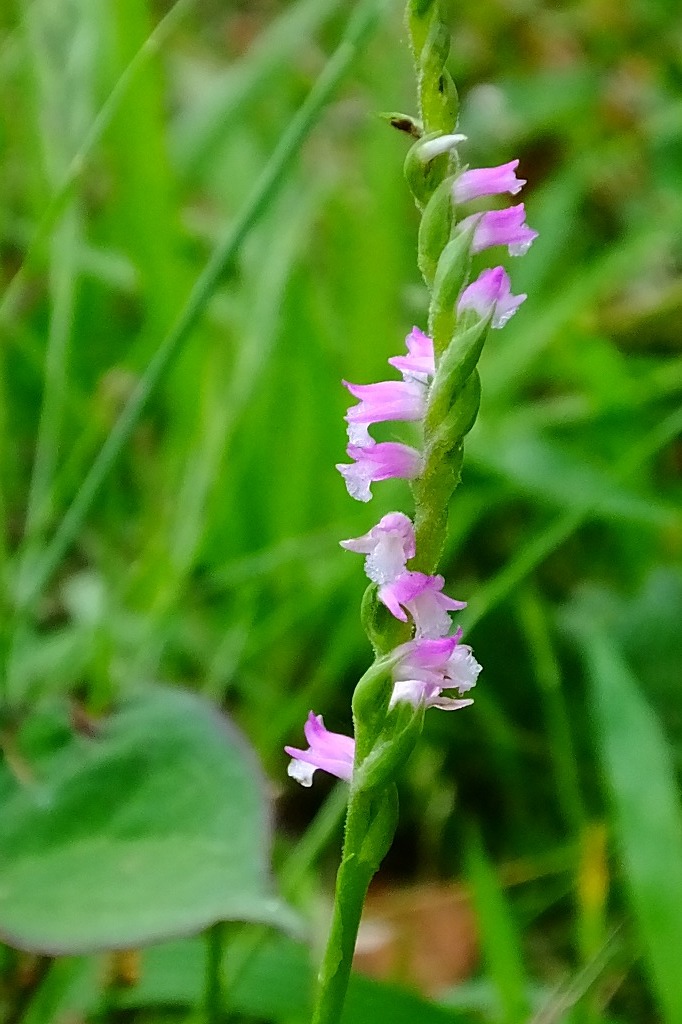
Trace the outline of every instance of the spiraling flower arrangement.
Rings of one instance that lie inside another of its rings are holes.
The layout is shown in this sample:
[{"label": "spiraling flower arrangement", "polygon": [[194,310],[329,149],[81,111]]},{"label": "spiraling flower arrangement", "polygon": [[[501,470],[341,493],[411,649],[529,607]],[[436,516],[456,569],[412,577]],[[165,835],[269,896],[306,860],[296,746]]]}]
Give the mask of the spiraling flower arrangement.
[{"label": "spiraling flower arrangement", "polygon": [[[460,695],[474,687],[481,669],[470,647],[461,643],[461,628],[451,635],[451,613],[467,606],[443,593],[444,577],[408,569],[407,564],[417,553],[414,523],[400,511],[385,516],[364,536],[339,542],[345,549],[365,555],[365,573],[375,586],[377,599],[401,622],[410,622],[414,638],[394,649],[392,662],[393,686],[388,710],[403,700],[418,708],[460,709],[474,703],[470,700],[442,696],[444,690],[457,690]],[[407,354],[388,359],[403,378],[360,385],[342,382],[358,403],[349,408],[346,417],[349,441],[347,452],[353,463],[337,465],[352,498],[369,503],[372,483],[395,477],[415,481],[425,473],[425,453],[398,442],[374,442],[368,427],[383,421],[418,421],[423,424],[437,371],[433,340],[415,326],[406,339]],[[464,330],[503,327],[527,296],[512,294],[508,275],[502,266],[484,270],[456,296],[456,310]],[[304,785],[310,785],[317,767],[349,782],[353,771],[354,739],[326,730],[322,717],[311,712],[304,729],[309,749],[285,748],[292,758],[288,773]],[[520,255],[530,247],[537,233],[526,225],[523,203],[509,208],[470,215],[458,223],[455,237],[466,237],[471,255],[497,246],[507,246],[510,255]],[[516,177],[518,159],[498,167],[465,170],[455,175],[451,185],[452,204],[458,206],[474,199],[519,192],[526,182]],[[420,157],[427,161],[466,140],[460,135],[449,135],[423,144]]]},{"label": "spiraling flower arrangement", "polygon": [[[466,205],[472,201],[519,193],[526,181],[517,176],[518,159],[490,169],[462,167],[458,152],[467,139],[456,131],[457,103],[455,88],[445,66],[450,41],[438,0],[410,0],[407,19],[418,73],[421,121],[400,115],[395,122],[418,138],[406,156],[405,173],[421,214],[417,262],[430,292],[428,334],[416,327],[406,337],[406,352],[388,360],[400,378],[365,384],[343,383],[355,400],[346,413],[349,462],[338,466],[350,496],[364,503],[372,499],[372,485],[394,477],[410,481],[415,503],[414,521],[400,510],[385,515],[362,536],[340,542],[343,548],[362,555],[369,584],[363,603],[363,622],[375,652],[375,660],[356,687],[353,697],[354,738],[326,730],[322,716],[311,712],[304,727],[307,749],[288,747],[290,776],[309,787],[318,768],[350,783],[343,858],[338,873],[333,917],[312,1024],[336,1024],[340,1017],[363,903],[370,881],[392,841],[397,820],[396,776],[420,735],[426,709],[460,710],[474,703],[468,695],[482,670],[451,616],[467,606],[444,592],[445,580],[436,570],[444,542],[448,503],[460,479],[464,438],[477,418],[480,393],[477,364],[489,329],[501,329],[527,297],[513,294],[509,277],[502,265],[484,269],[472,280],[472,256],[503,246],[511,257],[524,254],[538,235],[526,224],[524,203],[470,213]],[[370,428],[381,422],[420,424],[422,440],[419,449],[397,441],[375,441]]]}]

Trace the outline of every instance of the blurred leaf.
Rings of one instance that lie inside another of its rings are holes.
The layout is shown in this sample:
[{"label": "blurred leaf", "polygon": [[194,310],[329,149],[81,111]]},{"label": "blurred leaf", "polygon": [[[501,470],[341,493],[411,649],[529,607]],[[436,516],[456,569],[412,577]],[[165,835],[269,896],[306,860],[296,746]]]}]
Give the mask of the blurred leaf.
[{"label": "blurred leaf", "polygon": [[0,777],[3,817],[0,833],[0,930],[10,943],[29,950],[63,954],[110,948],[128,948],[165,937],[196,931],[217,920],[268,922],[292,926],[293,917],[270,892],[268,865],[269,826],[262,779],[253,754],[230,723],[199,698],[179,690],[154,687],[125,701],[113,715],[93,724],[87,735],[73,734],[63,712],[53,710],[31,719],[18,738],[17,751],[35,782],[18,784],[5,764]]},{"label": "blurred leaf", "polygon": [[340,0],[299,0],[283,7],[282,12],[260,33],[249,52],[233,65],[204,84],[199,102],[179,115],[175,127],[175,143],[176,155],[184,173],[194,172],[213,155],[215,147],[228,136],[235,123],[241,123],[244,109],[256,96],[267,89],[275,72],[288,64],[304,42],[309,42],[314,33],[330,16],[340,4]]},{"label": "blurred leaf", "polygon": [[643,496],[615,481],[603,469],[583,456],[578,458],[555,443],[542,437],[514,429],[507,419],[502,430],[477,430],[472,435],[469,447],[470,457],[481,465],[505,476],[522,490],[544,501],[551,502],[564,509],[575,508],[590,512],[593,516],[611,520],[620,519],[650,526],[675,526],[682,523],[682,517],[678,508],[651,495]]},{"label": "blurred leaf", "polygon": [[[665,700],[667,732],[682,735],[682,713],[679,706],[679,670],[682,663],[682,571],[679,567],[665,566],[653,566],[637,593],[625,596],[607,586],[587,585],[581,587],[567,614],[568,622],[578,633],[595,620],[599,622],[603,631],[613,638],[619,648],[623,650],[636,675],[642,677],[646,675],[650,692],[655,692],[657,699]],[[637,629],[633,631],[633,623],[637,623]]]},{"label": "blurred leaf", "polygon": [[[309,1020],[314,980],[314,971],[308,949],[283,936],[269,936],[253,944],[253,936],[245,936],[252,951],[246,957],[240,956],[239,936],[232,948],[228,945],[225,962],[228,1011],[251,1018],[280,1022],[305,1022]],[[122,995],[118,1005],[122,1008],[140,1008],[156,1005],[194,1005],[199,997],[203,976],[203,949],[199,940],[184,940],[155,947],[143,953],[140,984]],[[384,1020],[397,1024],[445,1024],[465,1020],[460,1011],[436,1005],[414,994],[355,974],[351,979],[343,1024],[372,1024]],[[230,966],[236,957],[238,967]]]},{"label": "blurred leaf", "polygon": [[53,963],[45,978],[38,987],[28,1007],[22,1017],[22,1024],[45,1024],[72,1019],[81,1020],[88,1010],[96,1001],[102,973],[101,965],[96,957],[63,957]]},{"label": "blurred leaf", "polygon": [[521,945],[510,910],[493,866],[488,860],[477,832],[472,830],[469,836],[466,849],[467,869],[481,932],[481,943],[492,983],[496,989],[503,1018],[509,1024],[516,1024],[526,1018],[529,1012],[528,987],[521,952]]},{"label": "blurred leaf", "polygon": [[594,630],[584,638],[593,688],[597,733],[613,805],[616,832],[624,864],[631,901],[645,948],[651,979],[666,1021],[676,1024],[682,1020],[682,987],[680,983],[680,951],[682,947],[682,822],[673,766],[665,737],[654,714],[641,695],[636,681],[607,637]]}]

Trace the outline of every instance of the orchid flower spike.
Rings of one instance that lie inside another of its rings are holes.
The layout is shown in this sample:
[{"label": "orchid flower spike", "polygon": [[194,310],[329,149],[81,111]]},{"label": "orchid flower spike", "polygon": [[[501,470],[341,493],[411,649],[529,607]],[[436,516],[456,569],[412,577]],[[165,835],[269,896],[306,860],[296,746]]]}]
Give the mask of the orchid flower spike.
[{"label": "orchid flower spike", "polygon": [[501,245],[507,246],[509,255],[514,256],[524,255],[538,235],[536,231],[528,227],[525,222],[525,208],[523,203],[517,205],[500,210],[489,211],[482,214],[474,214],[462,220],[458,225],[459,231],[465,231],[473,227],[472,253],[477,254],[490,247]]},{"label": "orchid flower spike", "polygon": [[474,199],[505,193],[516,195],[526,183],[526,180],[517,178],[515,172],[519,163],[518,159],[505,164],[490,168],[482,168],[467,170],[458,175],[453,185],[452,192],[455,203],[464,203]]},{"label": "orchid flower spike", "polygon": [[394,512],[386,515],[366,534],[357,538],[341,541],[341,545],[344,549],[365,554],[365,571],[369,579],[379,585],[392,582],[405,570],[407,560],[415,556],[415,537],[413,525],[410,519],[402,513]]},{"label": "orchid flower spike", "polygon": [[526,293],[514,296],[511,292],[510,279],[502,266],[496,268],[483,270],[479,277],[464,290],[458,302],[457,308],[459,313],[472,309],[482,319],[491,318],[492,328],[502,328],[514,314],[527,297]]},{"label": "orchid flower spike", "polygon": [[353,738],[326,730],[321,714],[316,716],[311,710],[304,726],[305,737],[309,745],[307,750],[286,746],[285,751],[292,759],[288,767],[288,774],[306,788],[312,785],[314,772],[319,768],[345,781],[350,781],[352,773],[355,749],[355,742]]},{"label": "orchid flower spike", "polygon": [[392,478],[413,479],[421,473],[423,461],[421,455],[415,448],[396,442],[381,442],[364,447],[349,444],[346,452],[354,460],[353,464],[337,464],[336,467],[343,476],[350,496],[364,502],[370,501],[372,496],[370,488],[371,483]]}]

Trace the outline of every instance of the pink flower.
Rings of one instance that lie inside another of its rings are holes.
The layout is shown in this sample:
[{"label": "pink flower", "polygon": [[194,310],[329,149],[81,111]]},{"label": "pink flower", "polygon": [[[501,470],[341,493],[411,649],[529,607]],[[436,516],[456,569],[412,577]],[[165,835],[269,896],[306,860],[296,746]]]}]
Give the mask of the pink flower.
[{"label": "pink flower", "polygon": [[435,375],[435,359],[432,339],[415,326],[405,339],[409,355],[390,358],[388,362],[400,371],[406,381],[413,380],[424,382]]},{"label": "pink flower", "polygon": [[353,464],[340,464],[336,467],[343,476],[350,496],[365,503],[371,499],[370,483],[377,481],[381,481],[391,478],[413,479],[422,472],[422,455],[412,447],[396,442],[384,442],[362,447],[349,444],[346,451],[349,457],[355,460]]},{"label": "pink flower", "polygon": [[367,430],[369,424],[386,421],[414,421],[423,418],[426,405],[426,385],[412,379],[411,381],[385,381],[363,385],[356,385],[343,381],[344,385],[354,397],[360,400],[358,405],[350,407],[345,418],[348,424],[348,434],[350,443],[359,446],[367,446],[374,443]]},{"label": "pink flower", "polygon": [[489,211],[482,214],[474,214],[462,220],[459,225],[460,230],[466,230],[473,226],[474,230],[471,252],[475,254],[493,246],[506,245],[511,256],[523,255],[539,234],[525,224],[525,208],[523,203],[505,209]]},{"label": "pink flower", "polygon": [[394,688],[391,700],[391,706],[402,700],[407,700],[417,706],[422,703],[427,707],[435,707],[445,710],[455,710],[469,705],[474,702],[469,699],[463,699],[441,696],[444,689],[456,689],[462,694],[473,687],[481,670],[469,646],[460,644],[462,632],[460,628],[453,636],[436,639],[421,638],[409,642],[397,650],[403,653],[394,670]]},{"label": "pink flower", "polygon": [[449,659],[457,647],[462,636],[462,630],[460,626],[453,635],[436,638],[418,638],[404,644],[395,651],[399,658],[394,670],[394,680],[401,681],[418,678],[442,686]]},{"label": "pink flower", "polygon": [[492,328],[501,328],[512,317],[516,310],[527,298],[527,294],[512,295],[509,278],[503,267],[483,270],[478,278],[464,290],[458,302],[458,311],[473,310],[484,320],[492,315]]},{"label": "pink flower", "polygon": [[288,767],[288,774],[306,788],[311,786],[315,770],[320,769],[348,782],[352,774],[355,748],[354,738],[331,732],[326,729],[321,715],[316,716],[311,710],[304,726],[305,736],[310,748],[303,750],[288,746],[283,749],[293,758]]},{"label": "pink flower", "polygon": [[413,525],[410,519],[402,513],[394,512],[386,515],[366,534],[357,538],[341,541],[341,546],[347,550],[366,554],[365,571],[370,580],[378,584],[384,584],[392,581],[405,570],[406,561],[415,556],[415,537]]},{"label": "pink flower", "polygon": [[407,621],[406,610],[414,620],[417,636],[435,638],[445,636],[452,625],[448,611],[460,610],[466,607],[466,603],[455,600],[442,593],[444,578],[440,575],[430,576],[419,572],[405,571],[393,581],[380,586],[378,596],[395,617],[402,621]]},{"label": "pink flower", "polygon": [[494,167],[474,169],[465,171],[458,176],[453,186],[453,198],[456,203],[463,203],[473,199],[505,193],[517,194],[527,182],[523,179],[518,179],[514,173],[520,161],[514,160],[509,163]]},{"label": "pink flower", "polygon": [[395,680],[418,678],[446,689],[458,689],[460,694],[474,687],[481,667],[473,656],[471,647],[460,643],[463,630],[459,627],[453,636],[434,639],[418,638],[403,645],[401,650],[402,655],[394,671]]}]

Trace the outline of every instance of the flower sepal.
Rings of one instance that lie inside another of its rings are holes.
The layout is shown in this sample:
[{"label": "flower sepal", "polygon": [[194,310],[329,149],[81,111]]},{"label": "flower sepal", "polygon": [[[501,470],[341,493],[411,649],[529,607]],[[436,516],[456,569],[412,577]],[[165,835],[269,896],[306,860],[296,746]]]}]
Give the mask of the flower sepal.
[{"label": "flower sepal", "polygon": [[377,583],[370,583],[363,596],[361,607],[361,621],[376,656],[381,657],[398,645],[409,639],[410,625],[396,619],[384,604],[379,600]]},{"label": "flower sepal", "polygon": [[468,326],[459,323],[441,358],[431,390],[425,421],[426,436],[432,435],[449,415],[456,397],[474,373],[484,345],[492,319],[492,314],[485,319],[478,319]]},{"label": "flower sepal", "polygon": [[408,184],[419,206],[424,207],[447,171],[450,159],[449,153],[458,143],[464,140],[465,136],[457,134],[444,134],[440,132],[432,132],[424,135],[409,148],[404,164],[404,173]]},{"label": "flower sepal", "polygon": [[466,381],[457,396],[457,400],[447,414],[429,430],[427,445],[427,454],[428,458],[437,453],[441,457],[445,457],[461,446],[462,440],[472,428],[476,420],[480,404],[481,391],[479,371],[475,370]]},{"label": "flower sepal", "polygon": [[369,803],[371,808],[358,855],[357,866],[364,877],[368,880],[377,872],[393,841],[398,821],[398,796],[395,784],[391,784],[379,793],[367,794],[365,798]]},{"label": "flower sepal", "polygon": [[352,699],[352,706],[356,746],[356,764],[361,763],[367,756],[374,745],[376,738],[383,729],[391,699],[393,687],[393,670],[400,656],[392,652],[390,654],[377,658],[356,685]]},{"label": "flower sepal", "polygon": [[439,259],[450,237],[453,215],[451,192],[455,178],[451,175],[444,179],[431,195],[423,211],[418,234],[418,265],[428,287],[432,287],[435,277]]},{"label": "flower sepal", "polygon": [[455,329],[457,320],[455,304],[466,282],[471,263],[471,243],[474,229],[470,228],[459,232],[447,244],[439,257],[434,279],[429,330],[434,342],[434,348],[437,360],[450,340]]},{"label": "flower sepal", "polygon": [[364,759],[359,760],[359,747],[353,774],[353,788],[367,793],[382,789],[395,780],[415,746],[422,732],[425,708],[423,704],[416,707],[407,701],[400,701],[392,707],[385,720],[384,725]]}]

